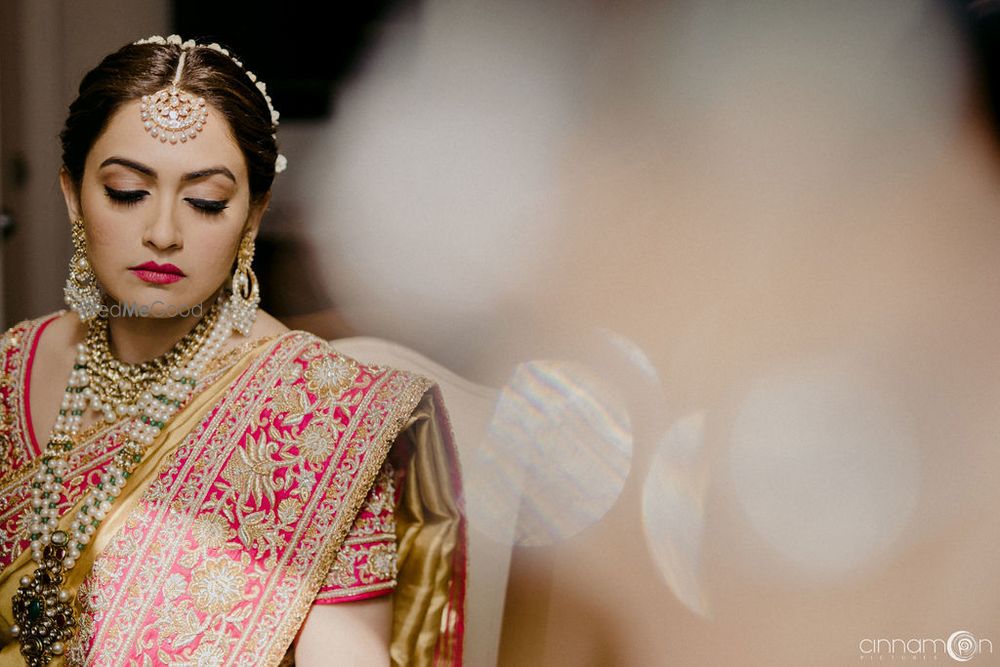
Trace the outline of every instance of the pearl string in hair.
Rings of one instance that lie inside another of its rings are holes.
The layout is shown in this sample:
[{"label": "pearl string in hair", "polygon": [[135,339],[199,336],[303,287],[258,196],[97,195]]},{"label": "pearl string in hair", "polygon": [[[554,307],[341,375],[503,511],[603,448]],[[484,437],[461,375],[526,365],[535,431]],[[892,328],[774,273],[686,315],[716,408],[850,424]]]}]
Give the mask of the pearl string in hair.
[{"label": "pearl string in hair", "polygon": [[[182,50],[181,58],[178,64],[178,68],[174,78],[174,86],[179,80],[184,61],[185,51],[199,46],[212,49],[230,58],[237,66],[241,68],[263,96],[269,109],[273,129],[277,129],[280,114],[274,109],[271,98],[267,92],[265,82],[258,80],[253,72],[245,69],[243,63],[231,55],[229,51],[217,43],[203,44],[198,44],[193,40],[183,41],[179,35],[173,34],[167,37],[157,35],[135,41],[134,45],[149,44],[157,44],[164,45],[171,44],[180,46]],[[284,171],[287,165],[287,160],[284,155],[278,153],[275,163],[275,172],[280,173]],[[276,132],[271,135],[276,140]]]}]

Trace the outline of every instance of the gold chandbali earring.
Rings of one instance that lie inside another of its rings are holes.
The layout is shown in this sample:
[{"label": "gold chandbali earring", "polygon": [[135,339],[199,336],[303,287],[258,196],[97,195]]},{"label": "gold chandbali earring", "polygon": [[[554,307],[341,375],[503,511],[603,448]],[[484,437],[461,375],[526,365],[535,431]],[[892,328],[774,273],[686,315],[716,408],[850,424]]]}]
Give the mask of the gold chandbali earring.
[{"label": "gold chandbali earring", "polygon": [[248,336],[255,319],[258,306],[260,302],[259,285],[251,266],[254,252],[254,241],[252,236],[248,233],[242,237],[237,257],[237,265],[232,278],[230,302],[234,328],[244,336]]},{"label": "gold chandbali earring", "polygon": [[78,314],[82,321],[89,321],[98,315],[102,302],[102,293],[97,283],[95,275],[86,255],[86,240],[83,219],[78,217],[73,223],[71,232],[74,251],[70,264],[69,273],[64,290],[64,299],[69,308]]}]

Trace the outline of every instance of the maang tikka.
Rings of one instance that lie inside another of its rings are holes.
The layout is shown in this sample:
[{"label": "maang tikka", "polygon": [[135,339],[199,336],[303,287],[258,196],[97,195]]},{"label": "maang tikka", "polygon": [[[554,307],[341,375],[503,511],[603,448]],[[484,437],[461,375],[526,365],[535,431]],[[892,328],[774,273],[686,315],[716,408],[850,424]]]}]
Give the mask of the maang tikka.
[{"label": "maang tikka", "polygon": [[103,301],[103,296],[95,275],[86,254],[86,238],[83,219],[78,217],[72,224],[72,239],[74,250],[70,263],[69,272],[64,290],[64,299],[69,308],[78,314],[82,321],[89,321],[98,315]]},{"label": "maang tikka", "polygon": [[[199,44],[192,40],[183,41],[176,33],[165,38],[158,35],[134,41],[134,45],[151,44],[180,46],[181,53],[171,85],[150,95],[144,95],[141,100],[141,118],[145,128],[153,138],[158,138],[161,142],[182,143],[195,138],[207,121],[208,111],[205,99],[183,90],[179,86],[187,51],[199,47],[213,50],[226,56],[242,70],[259,91],[266,103],[271,117],[272,136],[275,140],[280,114],[274,107],[264,82],[260,80],[226,49],[217,43]],[[282,173],[287,168],[287,159],[280,152],[276,157],[274,167],[275,173]]]},{"label": "maang tikka", "polygon": [[247,336],[255,320],[258,306],[260,302],[259,285],[252,269],[252,262],[254,251],[254,240],[251,234],[247,233],[242,236],[237,256],[237,265],[232,278],[230,302],[232,315],[233,325],[242,335]]},{"label": "maang tikka", "polygon": [[171,85],[150,95],[143,95],[140,104],[141,116],[145,128],[153,138],[159,138],[161,142],[177,143],[196,138],[207,120],[208,112],[206,102],[203,97],[199,97],[177,88],[187,52],[182,50],[175,74]]}]

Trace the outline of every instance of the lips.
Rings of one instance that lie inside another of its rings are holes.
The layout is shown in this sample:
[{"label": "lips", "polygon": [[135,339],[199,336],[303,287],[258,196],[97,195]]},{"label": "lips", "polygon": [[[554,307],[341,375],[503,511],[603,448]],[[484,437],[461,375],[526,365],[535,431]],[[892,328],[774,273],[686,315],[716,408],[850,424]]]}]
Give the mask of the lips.
[{"label": "lips", "polygon": [[175,282],[185,277],[184,272],[174,265],[168,263],[164,264],[159,264],[149,261],[139,265],[134,266],[129,269],[135,275],[145,282],[156,284],[165,284]]}]

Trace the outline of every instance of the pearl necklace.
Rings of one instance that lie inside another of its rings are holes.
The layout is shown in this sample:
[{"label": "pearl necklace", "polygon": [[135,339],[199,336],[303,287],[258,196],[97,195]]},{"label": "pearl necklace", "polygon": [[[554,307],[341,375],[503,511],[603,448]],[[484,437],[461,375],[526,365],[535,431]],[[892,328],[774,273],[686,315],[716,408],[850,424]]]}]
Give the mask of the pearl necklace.
[{"label": "pearl necklace", "polygon": [[71,594],[61,587],[68,571],[72,569],[106,516],[148,447],[190,397],[206,365],[218,352],[234,330],[233,303],[225,299],[207,337],[184,365],[171,368],[165,381],[151,383],[134,404],[117,404],[112,414],[128,415],[124,441],[95,488],[89,490],[67,532],[58,528],[58,502],[69,467],[67,457],[88,401],[91,409],[110,417],[100,397],[111,393],[105,389],[95,391],[90,387],[93,377],[86,371],[92,354],[85,343],[78,344],[76,363],[68,381],[60,414],[41,460],[41,465],[32,482],[32,514],[28,521],[31,556],[38,566],[33,573],[22,577],[12,603],[16,623],[9,631],[20,642],[20,652],[30,667],[43,667],[54,657],[63,654],[75,628]]}]

